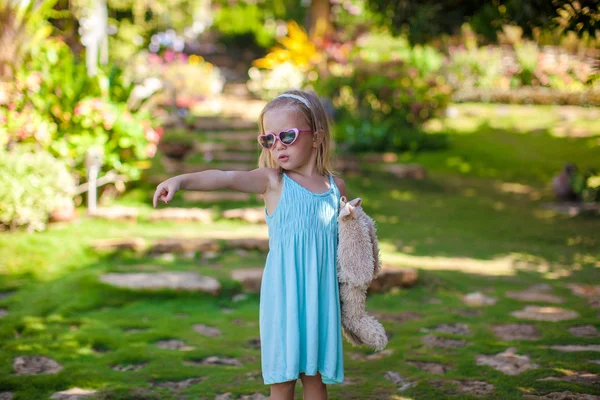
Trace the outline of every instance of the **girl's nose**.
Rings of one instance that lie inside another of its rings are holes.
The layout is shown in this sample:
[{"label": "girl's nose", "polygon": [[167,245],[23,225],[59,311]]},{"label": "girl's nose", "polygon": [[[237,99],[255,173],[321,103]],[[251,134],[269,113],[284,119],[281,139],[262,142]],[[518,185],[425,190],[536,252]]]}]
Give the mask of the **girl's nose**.
[{"label": "girl's nose", "polygon": [[278,149],[279,150],[285,150],[287,147],[278,137],[275,141],[274,148]]}]

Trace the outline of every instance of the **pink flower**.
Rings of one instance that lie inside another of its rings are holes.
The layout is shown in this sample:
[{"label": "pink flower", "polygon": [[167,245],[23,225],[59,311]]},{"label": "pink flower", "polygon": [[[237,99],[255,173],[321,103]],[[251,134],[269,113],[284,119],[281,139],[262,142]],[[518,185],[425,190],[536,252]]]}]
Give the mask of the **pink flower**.
[{"label": "pink flower", "polygon": [[146,147],[146,153],[149,158],[153,157],[156,154],[157,148],[156,144],[152,143],[149,143]]}]

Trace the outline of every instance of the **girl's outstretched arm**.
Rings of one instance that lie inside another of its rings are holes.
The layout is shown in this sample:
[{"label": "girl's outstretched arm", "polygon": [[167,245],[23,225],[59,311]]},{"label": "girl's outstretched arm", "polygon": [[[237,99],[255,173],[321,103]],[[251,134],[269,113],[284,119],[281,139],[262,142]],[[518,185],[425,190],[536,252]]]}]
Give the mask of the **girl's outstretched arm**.
[{"label": "girl's outstretched arm", "polygon": [[250,171],[233,171],[209,170],[198,172],[179,175],[168,179],[158,185],[153,198],[153,206],[156,207],[158,201],[163,201],[167,203],[172,199],[178,190],[188,190],[207,191],[223,189],[229,189],[242,192],[263,194],[268,190],[270,180],[277,174],[277,170],[272,168],[260,168]]}]

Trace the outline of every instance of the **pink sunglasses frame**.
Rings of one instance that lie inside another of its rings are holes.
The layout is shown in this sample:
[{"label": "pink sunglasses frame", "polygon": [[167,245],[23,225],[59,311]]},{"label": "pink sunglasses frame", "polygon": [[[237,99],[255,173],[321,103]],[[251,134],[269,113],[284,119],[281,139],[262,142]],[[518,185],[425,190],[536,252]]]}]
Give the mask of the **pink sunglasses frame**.
[{"label": "pink sunglasses frame", "polygon": [[[298,138],[301,133],[313,133],[313,130],[300,130],[297,128],[292,128],[279,132],[277,135],[272,132],[268,132],[264,134],[258,135],[258,141],[261,147],[268,150],[272,149],[277,141],[278,140],[286,146],[291,146]],[[281,134],[289,132],[290,131],[294,131],[296,135],[294,139],[291,143],[287,144],[282,141],[280,137]],[[261,142],[261,138],[269,136],[269,135],[273,135],[274,137],[273,145],[270,147],[265,147]]]}]

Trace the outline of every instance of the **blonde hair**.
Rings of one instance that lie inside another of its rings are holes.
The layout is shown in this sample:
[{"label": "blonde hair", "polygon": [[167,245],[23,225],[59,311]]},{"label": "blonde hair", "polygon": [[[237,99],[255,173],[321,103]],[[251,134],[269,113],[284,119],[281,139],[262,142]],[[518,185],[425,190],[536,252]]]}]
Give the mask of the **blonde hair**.
[{"label": "blonde hair", "polygon": [[[288,108],[295,109],[306,121],[314,133],[321,132],[323,139],[317,149],[317,170],[322,175],[334,174],[330,159],[330,155],[333,145],[328,116],[318,97],[314,94],[296,90],[289,90],[281,94],[288,95],[299,96],[307,101],[311,108],[308,107],[301,101],[292,97],[279,96],[270,101],[263,109],[260,114],[258,121],[260,134],[265,134],[263,120],[266,112],[278,108]],[[263,148],[259,158],[259,167],[278,168],[282,170],[273,158],[270,151]]]}]

